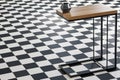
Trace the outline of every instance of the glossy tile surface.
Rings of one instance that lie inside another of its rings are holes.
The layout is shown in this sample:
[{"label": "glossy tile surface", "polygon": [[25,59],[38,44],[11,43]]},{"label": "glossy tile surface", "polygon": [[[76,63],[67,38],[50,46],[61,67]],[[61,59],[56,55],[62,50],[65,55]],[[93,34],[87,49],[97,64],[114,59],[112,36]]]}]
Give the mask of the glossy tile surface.
[{"label": "glossy tile surface", "polygon": [[[62,73],[59,67],[58,66],[62,64],[71,62],[72,61],[76,61],[87,58],[92,57],[92,27],[92,19],[79,20],[75,21],[69,22],[65,20],[56,14],[56,10],[60,8],[59,7],[63,1],[61,0],[7,0],[0,0],[0,79],[3,80],[58,80],[108,80],[112,79],[115,80],[119,80],[120,78],[120,54],[119,56],[120,50],[120,18],[119,12],[120,10],[120,1],[114,0],[108,0],[110,1],[102,0],[84,0],[80,1],[74,0],[70,0],[71,6],[81,6],[95,4],[99,3],[107,5],[113,7],[113,8],[118,10],[118,52],[117,56],[118,60],[117,65],[118,69],[115,71],[109,72],[105,71],[84,76],[80,76],[71,78],[66,75],[67,74]],[[111,66],[114,62],[113,63],[114,38],[114,16],[110,16],[109,21],[109,62]],[[97,57],[100,53],[100,18],[96,18],[95,21],[95,45],[96,55]],[[106,26],[104,26],[104,43],[105,45],[106,37]],[[106,25],[106,17],[104,17],[104,25]],[[104,52],[105,54],[105,49],[106,47],[104,44]],[[68,72],[71,72],[70,69],[68,69]],[[104,64],[104,61],[100,63]],[[104,54],[104,59],[106,58]]]}]

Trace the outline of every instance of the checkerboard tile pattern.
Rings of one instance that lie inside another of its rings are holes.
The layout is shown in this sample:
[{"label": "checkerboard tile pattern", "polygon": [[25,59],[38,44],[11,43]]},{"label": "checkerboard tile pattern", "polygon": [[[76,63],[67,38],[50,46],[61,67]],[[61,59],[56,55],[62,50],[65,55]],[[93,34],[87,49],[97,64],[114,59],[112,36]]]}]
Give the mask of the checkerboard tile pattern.
[{"label": "checkerboard tile pattern", "polygon": [[89,75],[93,75],[94,72],[99,70],[103,70],[100,65],[99,65],[93,61],[88,61],[84,62],[80,62],[75,64],[75,62],[73,65],[69,64],[62,65],[60,66],[64,72],[70,76],[70,77],[74,77],[78,75],[83,76]]},{"label": "checkerboard tile pattern", "polygon": [[[120,78],[120,54],[119,56],[120,50],[120,23],[119,25],[120,19],[120,12],[119,14],[120,8],[120,1],[118,0],[108,0],[110,1],[102,0],[69,0],[70,3],[72,7],[77,6],[81,6],[101,3],[112,7],[113,8],[118,10],[118,52],[117,56],[118,60],[117,65],[118,69],[115,71],[110,72],[104,71],[98,73],[94,73],[90,75],[73,77],[73,78],[68,77],[65,73],[61,72],[60,68],[58,66],[62,64],[68,63],[72,61],[78,61],[82,59],[86,59],[92,57],[92,23],[92,19],[79,20],[75,21],[69,22],[65,20],[56,14],[56,10],[60,8],[61,3],[65,1],[63,0],[0,0],[0,79],[3,80],[91,80],[110,80],[108,79],[115,80],[119,80]],[[109,56],[109,61],[112,65],[114,63],[112,55],[114,48],[113,49],[114,43],[114,16],[110,16],[109,21],[109,52],[110,58]],[[95,49],[96,56],[100,55],[100,23],[100,19],[96,17],[95,22],[95,43],[96,51]],[[105,38],[106,32],[105,34],[106,27],[104,26],[104,43],[105,43],[106,37]],[[104,53],[105,53],[106,46],[104,44]],[[76,66],[75,68],[71,68],[75,71],[76,71]],[[78,66],[77,67],[83,69],[82,67]],[[107,19],[105,18],[104,17],[104,21]],[[106,25],[106,23],[104,22],[104,25]],[[104,54],[104,59],[105,59],[105,55]]]}]

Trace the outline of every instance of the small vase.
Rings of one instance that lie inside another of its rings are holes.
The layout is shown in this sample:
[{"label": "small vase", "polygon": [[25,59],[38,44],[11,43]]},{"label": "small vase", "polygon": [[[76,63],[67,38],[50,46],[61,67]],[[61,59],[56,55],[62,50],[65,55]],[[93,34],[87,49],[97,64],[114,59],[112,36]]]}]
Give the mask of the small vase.
[{"label": "small vase", "polygon": [[69,12],[71,8],[70,4],[66,2],[64,2],[63,4],[62,2],[61,9],[63,12],[64,13]]}]

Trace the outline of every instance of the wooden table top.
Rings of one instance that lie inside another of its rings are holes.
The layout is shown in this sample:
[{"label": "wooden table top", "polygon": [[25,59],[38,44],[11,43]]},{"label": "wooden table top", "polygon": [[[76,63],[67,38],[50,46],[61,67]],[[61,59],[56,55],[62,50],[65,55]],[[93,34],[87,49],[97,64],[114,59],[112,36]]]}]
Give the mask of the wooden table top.
[{"label": "wooden table top", "polygon": [[117,10],[115,10],[112,8],[108,6],[106,6],[102,4],[96,4],[94,5],[83,6],[77,7],[72,7],[70,11],[66,13],[63,13],[61,9],[57,10],[56,13],[67,20],[72,20],[83,19],[87,18],[98,17],[108,15],[117,14]]}]

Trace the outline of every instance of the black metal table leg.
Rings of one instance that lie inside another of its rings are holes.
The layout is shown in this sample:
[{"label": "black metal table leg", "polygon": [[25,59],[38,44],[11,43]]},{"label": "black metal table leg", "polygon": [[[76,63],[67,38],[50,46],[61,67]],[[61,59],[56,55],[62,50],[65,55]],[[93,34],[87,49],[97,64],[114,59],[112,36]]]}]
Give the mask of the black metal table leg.
[{"label": "black metal table leg", "polygon": [[117,68],[117,13],[115,16],[115,68]]},{"label": "black metal table leg", "polygon": [[107,17],[107,23],[106,28],[107,26],[106,38],[106,69],[108,69],[108,15]]},{"label": "black metal table leg", "polygon": [[94,21],[94,17],[93,19],[93,60],[95,60],[95,28]]},{"label": "black metal table leg", "polygon": [[103,58],[103,17],[101,17],[101,61]]}]

